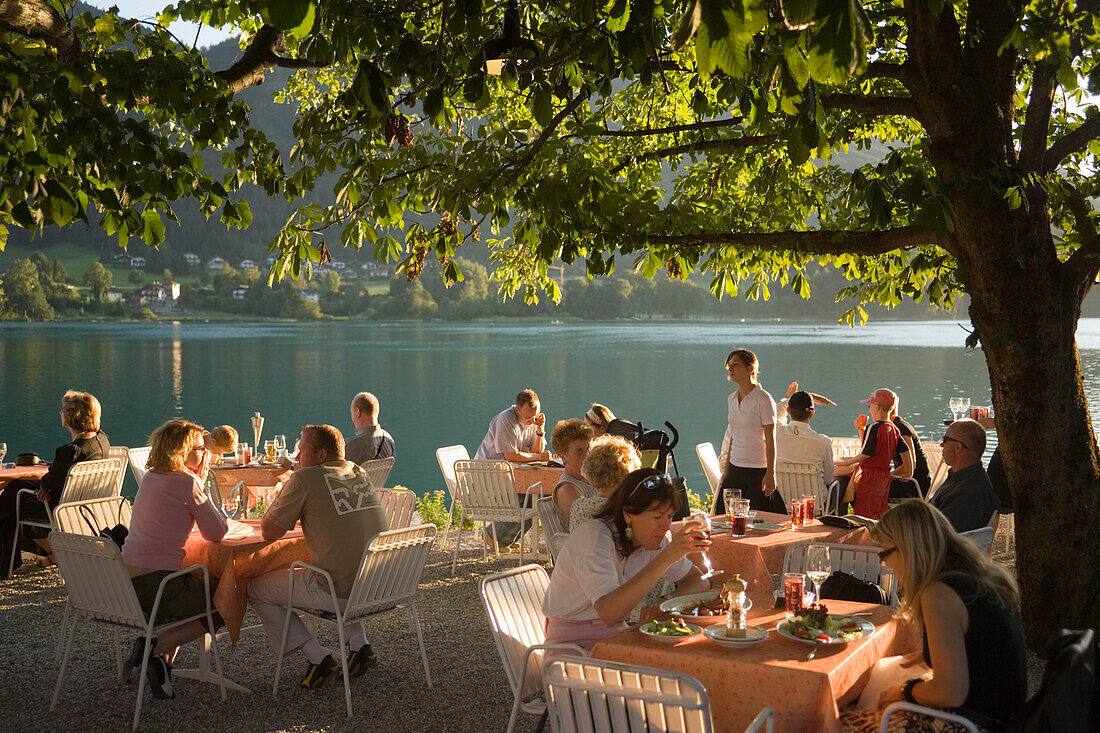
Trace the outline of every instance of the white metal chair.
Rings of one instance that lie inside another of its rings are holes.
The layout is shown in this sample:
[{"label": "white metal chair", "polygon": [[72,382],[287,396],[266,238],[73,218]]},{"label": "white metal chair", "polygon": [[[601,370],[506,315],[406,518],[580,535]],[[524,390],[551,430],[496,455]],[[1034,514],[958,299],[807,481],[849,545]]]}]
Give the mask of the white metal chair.
[{"label": "white metal chair", "polygon": [[568,527],[561,521],[561,517],[554,503],[553,495],[539,498],[535,502],[536,511],[547,539],[547,544],[550,550],[552,559],[555,563],[560,545],[559,537],[568,537]]},{"label": "white metal chair", "polygon": [[146,447],[131,448],[128,452],[128,460],[131,471],[139,487],[144,476],[147,471],[146,466],[151,447],[145,446]]},{"label": "white metal chair", "polygon": [[389,530],[402,529],[410,526],[413,518],[416,496],[411,490],[393,488],[385,489],[376,487],[375,492],[379,498],[387,519]]},{"label": "white metal chair", "polygon": [[[499,521],[521,523],[537,516],[534,506],[517,504],[515,481],[510,464],[506,461],[484,460],[458,460],[454,465],[461,507],[459,528],[467,518],[485,524]],[[452,564],[452,575],[455,571],[462,537],[460,532],[456,541]],[[534,549],[537,553],[539,538],[538,522],[534,526]],[[520,538],[519,565],[524,561],[523,538],[522,534]],[[483,543],[483,558],[487,557],[487,548]],[[527,500],[534,498],[529,494]]]},{"label": "white metal chair", "polygon": [[824,487],[822,466],[814,463],[779,460],[775,462],[776,486],[785,504],[789,509],[792,500],[811,495],[815,497],[815,518],[828,512],[829,493]]},{"label": "white metal chair", "polygon": [[889,733],[889,720],[896,713],[904,711],[914,712],[930,718],[940,719],[958,724],[971,733],[980,733],[979,729],[969,720],[961,716],[937,709],[905,702],[897,702],[890,705],[885,709],[881,722],[880,733]]},{"label": "white metal chair", "polygon": [[[345,624],[357,621],[361,624],[365,617],[408,608],[411,629],[416,633],[428,688],[432,684],[415,597],[437,528],[428,523],[412,527],[382,532],[373,539],[366,549],[348,598],[342,601],[336,597],[331,575],[322,569],[300,561],[293,563],[290,569],[291,577],[288,597],[293,597],[294,571],[298,568],[308,568],[327,580],[335,612],[297,609],[313,621],[335,625],[339,636],[340,656],[348,718],[353,715],[347,663],[346,641],[343,628]],[[272,692],[277,696],[283,660],[286,654],[286,642],[290,619],[295,609],[291,603],[285,617]]]},{"label": "white metal chair", "polygon": [[994,537],[994,529],[988,526],[960,533],[960,536],[975,544],[980,551],[988,555],[990,552]]},{"label": "white metal chair", "polygon": [[830,439],[835,457],[850,457],[858,454],[862,446],[861,440],[857,437],[831,437]]},{"label": "white metal chair", "polygon": [[720,492],[721,476],[720,464],[712,443],[706,442],[696,445],[696,453],[713,496],[711,512],[714,513],[718,496]]},{"label": "white metal chair", "polygon": [[107,458],[119,458],[121,461],[117,479],[117,488],[114,495],[120,495],[124,481],[128,459],[128,448],[124,446],[111,446],[108,450]]},{"label": "white metal chair", "polygon": [[[461,460],[469,460],[470,456],[464,445],[454,445],[436,449],[436,458],[441,470],[450,499],[443,535],[445,541],[450,524],[458,491],[454,468],[455,462]],[[458,531],[461,532],[461,524]]]},{"label": "white metal chair", "polygon": [[395,457],[390,457],[365,461],[361,465],[366,473],[369,481],[376,490],[385,487],[389,475],[395,462]]},{"label": "white metal chair", "polygon": [[550,581],[546,571],[541,565],[531,564],[515,569],[482,577],[479,590],[497,650],[501,658],[507,681],[514,697],[507,733],[513,733],[520,711],[539,716],[547,707],[542,699],[530,699],[542,690],[541,657],[543,651],[550,649],[568,650],[585,656],[584,650],[576,644],[545,644],[545,626],[546,620],[541,607]]},{"label": "white metal chair", "polygon": [[829,549],[829,553],[831,570],[845,572],[862,580],[879,584],[885,591],[891,605],[898,605],[898,580],[896,575],[880,561],[878,554],[881,548],[877,546],[871,546],[833,543],[814,543],[807,540],[789,545],[784,558],[783,573],[805,573],[806,548],[812,544],[823,545]]},{"label": "white metal chair", "polygon": [[[79,462],[71,466],[57,504],[77,502],[117,495],[119,473],[123,464],[119,458],[102,459]],[[20,552],[18,545],[18,541],[22,525],[50,530],[57,529],[52,509],[46,504],[48,521],[21,518],[21,502],[25,497],[34,499],[35,493],[29,489],[21,489],[16,496],[15,523],[12,554],[9,559],[9,576],[13,572],[16,553]]]},{"label": "white metal chair", "polygon": [[[114,627],[117,675],[122,677],[122,656],[118,630],[128,629],[144,634],[145,644],[132,727],[138,729],[151,648],[150,639],[168,629],[205,618],[210,629],[214,628],[209,589],[209,577],[205,565],[197,564],[173,573],[162,580],[150,614],[146,616],[142,610],[129,574],[123,562],[119,548],[110,539],[77,535],[53,531],[49,539],[74,612],[73,624],[69,630],[59,673],[50,707],[51,713],[56,707],[70,656],[76,628],[84,620]],[[204,613],[157,624],[156,619],[165,585],[173,578],[188,574],[201,569],[206,593],[206,609]],[[211,639],[221,696],[225,701],[226,694],[216,640]]]},{"label": "white metal chair", "polygon": [[945,481],[949,472],[949,468],[942,458],[942,445],[934,442],[922,442],[921,444],[925,451],[929,466],[930,476],[930,486],[927,494],[926,499],[930,499]]}]

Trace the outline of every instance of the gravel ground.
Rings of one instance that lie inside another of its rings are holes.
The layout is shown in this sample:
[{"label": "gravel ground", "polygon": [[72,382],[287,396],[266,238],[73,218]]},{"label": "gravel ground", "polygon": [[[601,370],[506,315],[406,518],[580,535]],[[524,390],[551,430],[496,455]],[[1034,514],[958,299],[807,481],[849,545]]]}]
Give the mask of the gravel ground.
[{"label": "gravel ground", "polygon": [[[284,666],[279,698],[270,695],[276,661],[263,633],[243,635],[236,649],[221,641],[222,662],[228,678],[252,690],[251,694],[231,692],[223,703],[215,686],[184,679],[175,680],[177,699],[169,701],[154,700],[147,690],[141,718],[144,730],[213,731],[504,731],[512,700],[478,597],[477,582],[483,575],[516,566],[515,556],[482,562],[479,550],[463,551],[456,576],[450,576],[451,544],[441,549],[439,540],[430,555],[417,600],[435,687],[427,689],[414,633],[409,630],[406,613],[385,614],[367,622],[367,633],[380,660],[364,677],[351,681],[355,718],[346,718],[342,682],[333,677],[319,690],[303,690],[297,686],[306,666],[300,654],[290,656]],[[112,637],[104,628],[85,624],[78,630],[57,711],[47,712],[58,669],[53,655],[64,602],[64,589],[56,569],[25,563],[12,580],[0,584],[0,710],[11,730],[118,731],[130,729],[136,688],[116,682]],[[1043,661],[1029,657],[1029,676],[1033,692],[1041,680]],[[1003,553],[1000,534],[995,543],[994,558],[1013,569],[1014,553]],[[194,644],[180,653],[176,666],[195,667]],[[521,715],[519,731],[532,731],[536,725],[533,716]],[[322,629],[321,643],[335,648],[335,633]],[[259,623],[251,610],[245,619],[245,626]],[[126,636],[123,643],[124,654],[132,637]],[[463,546],[474,547],[471,536]]]}]

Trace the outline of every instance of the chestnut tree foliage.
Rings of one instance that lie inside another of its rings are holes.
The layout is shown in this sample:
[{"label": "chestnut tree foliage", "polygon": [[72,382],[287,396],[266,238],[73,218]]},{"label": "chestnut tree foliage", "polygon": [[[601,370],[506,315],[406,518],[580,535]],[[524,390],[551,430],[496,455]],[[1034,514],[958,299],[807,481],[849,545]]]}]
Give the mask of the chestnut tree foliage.
[{"label": "chestnut tree foliage", "polygon": [[[280,255],[270,279],[298,274],[340,242],[398,263],[411,280],[433,256],[450,283],[464,278],[454,256],[466,241],[487,241],[501,291],[529,299],[561,297],[547,270],[554,262],[583,263],[592,277],[626,266],[649,276],[705,273],[715,294],[765,299],[776,286],[809,294],[804,268],[813,262],[838,268],[847,276],[848,323],[864,322],[868,301],[892,305],[906,298],[946,305],[966,291],[976,343],[985,350],[1007,472],[1018,512],[1018,566],[1030,643],[1038,649],[1058,626],[1096,624],[1100,586],[1098,457],[1074,336],[1082,299],[1096,279],[1100,249],[1094,206],[1100,115],[1091,100],[1100,89],[1100,1],[1082,0],[543,0],[515,4],[500,0],[187,0],[165,9],[158,25],[72,14],[63,2],[0,0],[0,121],[9,134],[0,139],[0,224],[34,228],[85,220],[156,246],[175,207],[195,204],[231,225],[248,225],[248,206],[234,193],[246,181],[295,201],[314,188],[322,173],[339,176],[330,205],[302,202],[271,246]],[[297,143],[286,163],[250,123],[234,92],[259,83],[272,65],[299,69],[279,95],[298,106]],[[162,28],[175,17],[242,31],[242,56],[231,68],[216,71]],[[838,155],[855,148],[882,152],[854,171],[837,165]],[[227,173],[204,172],[195,150],[221,148]],[[504,57],[501,75],[488,75],[485,60]]]}]

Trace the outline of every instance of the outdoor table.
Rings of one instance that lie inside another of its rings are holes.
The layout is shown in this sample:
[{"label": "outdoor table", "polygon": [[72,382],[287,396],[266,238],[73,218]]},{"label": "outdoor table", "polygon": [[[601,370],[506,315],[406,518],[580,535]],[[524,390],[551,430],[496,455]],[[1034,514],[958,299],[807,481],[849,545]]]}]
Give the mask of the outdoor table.
[{"label": "outdoor table", "polygon": [[529,494],[536,484],[541,482],[541,494],[546,495],[550,494],[564,472],[564,468],[560,466],[549,466],[542,464],[535,464],[513,463],[512,466],[517,494],[524,495]]},{"label": "outdoor table", "polygon": [[211,465],[211,469],[217,480],[219,489],[222,493],[222,498],[228,498],[227,493],[240,481],[245,481],[249,496],[249,502],[251,506],[260,495],[267,497],[286,480],[290,478],[293,472],[278,464],[258,464],[243,466],[220,464]]},{"label": "outdoor table", "polygon": [[[854,529],[829,527],[816,520],[799,530],[787,529],[770,533],[749,529],[745,537],[735,538],[728,532],[711,534],[712,543],[708,553],[715,569],[739,573],[746,583],[750,593],[772,593],[774,589],[771,575],[782,572],[786,551],[794,543],[804,541],[827,543],[870,545],[874,544],[867,529],[862,527]],[[775,524],[789,524],[789,516],[759,511],[755,520]]]},{"label": "outdoor table", "polygon": [[41,479],[47,472],[49,467],[43,464],[32,466],[16,466],[12,468],[0,469],[0,489],[7,485],[10,481],[18,479]]},{"label": "outdoor table", "polygon": [[867,618],[877,629],[870,637],[841,645],[821,645],[814,660],[804,661],[814,646],[780,636],[774,627],[784,616],[784,609],[774,609],[771,594],[752,594],[753,606],[748,615],[749,624],[769,629],[769,638],[754,647],[730,648],[709,640],[702,634],[677,642],[654,640],[633,628],[614,635],[598,643],[591,654],[595,658],[679,672],[698,678],[708,692],[716,731],[742,732],[763,707],[771,707],[776,713],[776,730],[792,733],[839,732],[839,708],[856,699],[865,686],[872,667],[881,657],[915,652],[921,648],[919,636],[912,626],[894,618],[895,607],[830,600],[826,603],[831,613],[871,612]]},{"label": "outdoor table", "polygon": [[299,560],[309,562],[311,557],[301,529],[296,527],[274,543],[264,540],[260,530],[260,519],[244,519],[244,523],[252,525],[254,533],[247,538],[208,542],[197,529],[192,532],[185,545],[184,567],[198,563],[205,564],[211,575],[220,579],[213,601],[224,620],[234,647],[240,635],[242,621],[246,610],[246,593],[249,580],[270,571],[289,568],[292,563]]}]

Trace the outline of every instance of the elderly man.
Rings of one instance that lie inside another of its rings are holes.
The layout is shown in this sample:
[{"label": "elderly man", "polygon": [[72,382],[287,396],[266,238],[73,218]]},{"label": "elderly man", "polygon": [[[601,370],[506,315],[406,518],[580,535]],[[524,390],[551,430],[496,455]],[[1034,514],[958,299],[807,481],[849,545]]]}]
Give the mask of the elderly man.
[{"label": "elderly man", "polygon": [[[494,417],[482,442],[475,455],[475,459],[506,460],[512,462],[533,462],[550,460],[551,453],[545,450],[545,416],[541,413],[539,398],[532,389],[523,389],[517,396],[514,404]],[[527,528],[527,523],[521,528],[520,524],[512,522],[498,522],[486,526],[484,533],[485,541],[494,552],[498,552],[500,546],[508,546],[516,542]],[[526,495],[517,495],[517,500],[522,506],[527,499]]]},{"label": "elderly man", "polygon": [[[311,552],[311,563],[331,574],[337,598],[346,599],[350,592],[366,547],[376,535],[387,529],[387,521],[379,499],[361,467],[344,459],[344,441],[339,431],[330,425],[311,425],[303,428],[299,444],[299,468],[284,485],[262,518],[261,528],[264,539],[272,542],[284,536],[300,519],[306,543]],[[276,570],[251,580],[248,586],[248,598],[261,619],[273,648],[278,650],[286,612],[290,575],[287,570]],[[301,683],[303,687],[315,688],[340,667],[330,652],[320,646],[296,615],[291,615],[286,648],[300,650],[308,660],[307,672]],[[314,571],[298,567],[295,572],[293,604],[299,607],[334,610],[327,579]],[[351,653],[348,658],[349,676],[359,677],[376,658],[359,623],[344,627]]]},{"label": "elderly man", "polygon": [[345,456],[347,460],[360,465],[367,461],[395,456],[395,443],[393,437],[378,424],[379,406],[378,400],[371,392],[360,392],[353,398],[350,408],[351,419],[355,427],[355,437],[347,441],[345,448]]},{"label": "elderly man", "polygon": [[834,467],[831,441],[828,437],[816,432],[808,425],[815,412],[813,396],[805,391],[796,391],[786,399],[786,409],[789,423],[776,425],[776,461],[789,461],[809,463],[822,466],[823,490],[834,480]]},{"label": "elderly man", "polygon": [[986,445],[985,429],[975,420],[965,418],[954,422],[948,427],[941,443],[943,450],[943,460],[949,467],[948,477],[928,501],[945,515],[958,532],[965,532],[986,526],[994,511],[998,509],[1000,502],[980,461]]}]

